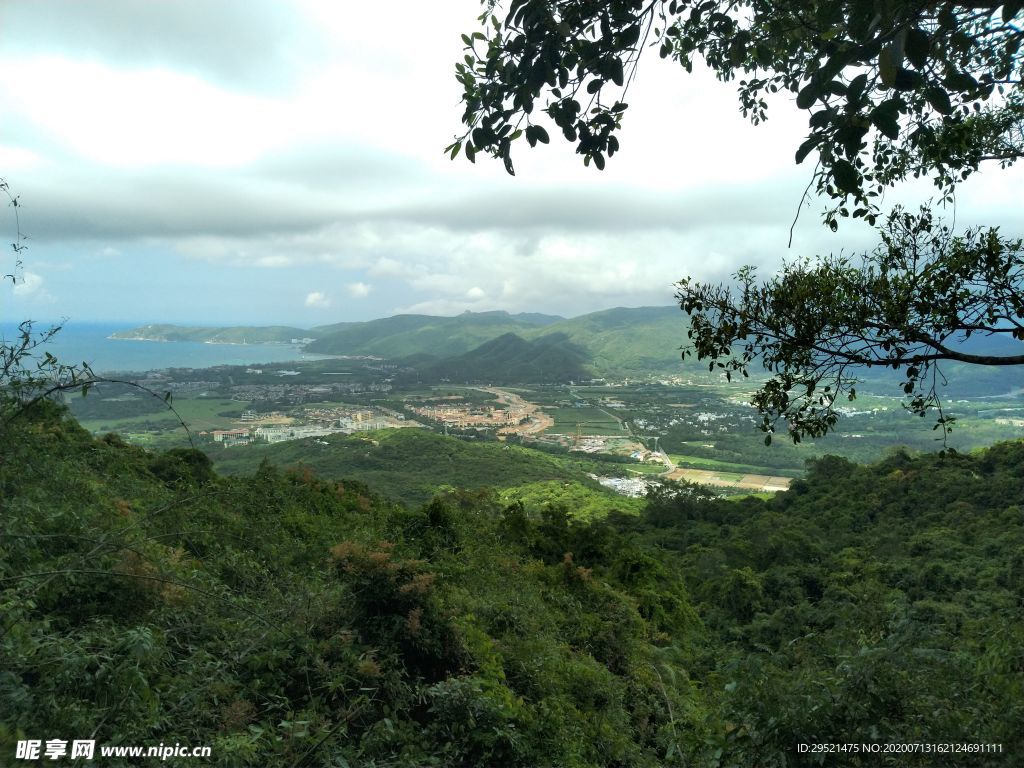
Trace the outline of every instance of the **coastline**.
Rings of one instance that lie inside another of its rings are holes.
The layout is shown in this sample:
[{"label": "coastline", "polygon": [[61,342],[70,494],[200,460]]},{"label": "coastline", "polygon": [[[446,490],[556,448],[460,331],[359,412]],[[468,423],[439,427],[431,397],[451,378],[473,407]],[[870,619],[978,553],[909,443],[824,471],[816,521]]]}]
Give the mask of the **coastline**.
[{"label": "coastline", "polygon": [[253,343],[247,342],[240,342],[205,340],[201,341],[139,336],[125,337],[112,334],[104,338],[113,341],[133,341],[167,343],[197,343],[214,345],[256,347],[263,347],[267,346],[278,347],[292,347],[298,349],[302,349],[304,345],[296,345],[289,342],[277,341],[270,341]]}]

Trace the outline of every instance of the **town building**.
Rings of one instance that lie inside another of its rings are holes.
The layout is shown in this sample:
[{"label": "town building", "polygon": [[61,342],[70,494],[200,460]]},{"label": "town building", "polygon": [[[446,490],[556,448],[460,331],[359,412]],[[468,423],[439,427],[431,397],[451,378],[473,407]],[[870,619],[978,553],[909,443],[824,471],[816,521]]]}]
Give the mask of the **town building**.
[{"label": "town building", "polygon": [[233,439],[236,438],[249,437],[249,430],[245,428],[238,428],[240,429],[226,430],[215,430],[211,433],[215,442],[223,442],[227,438]]}]

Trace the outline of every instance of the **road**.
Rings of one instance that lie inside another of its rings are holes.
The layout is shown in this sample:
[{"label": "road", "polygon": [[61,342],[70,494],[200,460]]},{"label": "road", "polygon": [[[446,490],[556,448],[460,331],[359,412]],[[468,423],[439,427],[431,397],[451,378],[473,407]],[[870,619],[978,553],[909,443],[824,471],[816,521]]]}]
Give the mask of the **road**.
[{"label": "road", "polygon": [[530,420],[525,424],[508,427],[499,430],[499,434],[509,434],[530,435],[540,433],[554,425],[554,419],[542,411],[539,406],[526,400],[514,393],[493,387],[474,387],[476,389],[496,396],[500,404],[508,410],[517,410],[523,412]]}]

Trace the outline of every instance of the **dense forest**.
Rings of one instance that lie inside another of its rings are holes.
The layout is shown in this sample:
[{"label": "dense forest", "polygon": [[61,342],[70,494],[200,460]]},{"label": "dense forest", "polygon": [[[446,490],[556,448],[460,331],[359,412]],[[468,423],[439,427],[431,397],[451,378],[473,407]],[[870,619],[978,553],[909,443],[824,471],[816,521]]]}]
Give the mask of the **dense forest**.
[{"label": "dense forest", "polygon": [[[265,463],[249,474],[219,476],[205,455],[188,449],[151,454],[110,435],[97,440],[49,404],[7,424],[0,470],[0,657],[0,754],[11,756],[17,739],[94,736],[99,744],[177,743],[212,746],[211,765],[230,766],[794,766],[1010,766],[1021,752],[1024,690],[1024,443],[1005,443],[975,455],[920,456],[897,453],[870,467],[830,457],[814,461],[806,477],[772,499],[724,500],[689,486],[667,487],[638,504],[582,521],[568,496],[536,483],[524,494],[455,490],[417,505],[387,501],[359,479],[320,478],[307,469],[283,471]],[[1001,744],[991,753],[869,753],[870,744]],[[836,756],[798,750],[798,744],[857,743],[861,750]]]},{"label": "dense forest", "polygon": [[[407,3],[385,28],[370,3],[63,3],[6,2],[0,5],[5,126],[0,162],[28,178],[42,258],[26,266],[20,197],[0,178],[12,249],[0,270],[9,316],[149,317],[115,339],[273,345],[329,357],[278,371],[246,359],[209,369],[166,368],[139,382],[105,382],[89,364],[44,349],[66,320],[46,330],[28,319],[0,334],[0,768],[13,764],[200,765],[224,768],[832,768],[1003,768],[1024,764],[1024,445],[1020,402],[1024,353],[1024,246],[1009,167],[1024,159],[1024,0],[889,2],[769,0],[483,0],[459,50],[448,3]],[[705,68],[738,97],[739,113],[756,127],[778,113],[786,141],[736,131],[702,81],[631,86],[654,55],[674,64],[681,80]],[[434,106],[453,104],[458,84],[462,120],[445,151],[451,160],[493,159],[525,185],[439,168]],[[570,146],[584,167],[603,172],[627,146],[640,146],[638,172],[585,182],[541,146]],[[250,446],[256,423],[315,427],[321,438]],[[940,453],[911,452],[904,412],[930,419]],[[153,321],[220,318],[290,324],[183,327]],[[201,760],[167,761],[166,745],[208,751]],[[715,476],[732,494],[664,478]],[[96,388],[99,398],[70,411],[59,397]],[[840,239],[807,237],[805,209]],[[593,310],[599,302],[663,304],[672,285],[673,305]],[[432,78],[438,61],[455,63],[447,91]],[[79,739],[97,744],[96,756],[63,755]],[[405,428],[421,410],[440,434]],[[107,751],[161,745],[154,759]],[[979,172],[997,164],[1007,175],[993,185]],[[387,423],[395,430],[328,434]]]}]

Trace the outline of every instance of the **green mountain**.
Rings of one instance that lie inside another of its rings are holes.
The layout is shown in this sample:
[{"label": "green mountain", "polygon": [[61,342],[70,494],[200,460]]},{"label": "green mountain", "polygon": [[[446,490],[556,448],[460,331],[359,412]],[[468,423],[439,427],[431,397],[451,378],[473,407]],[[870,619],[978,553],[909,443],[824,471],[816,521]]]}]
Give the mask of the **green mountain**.
[{"label": "green mountain", "polygon": [[[453,766],[551,766],[652,768],[682,750],[700,716],[698,693],[683,670],[700,625],[683,590],[655,553],[643,563],[619,547],[622,564],[593,571],[566,554],[583,542],[565,512],[504,505],[490,493],[453,493],[416,509],[387,503],[357,479],[325,480],[307,471],[281,472],[266,464],[248,476],[220,477],[203,454],[188,449],[150,455],[115,438],[97,440],[50,410],[19,420],[0,442],[0,659],[0,763],[8,765],[24,739],[79,736],[95,740],[95,752],[121,745],[187,745],[211,750],[201,761],[212,766]],[[105,757],[103,763],[122,767],[146,761]]]},{"label": "green mountain", "polygon": [[325,478],[338,479],[357,477],[384,495],[411,503],[423,503],[443,486],[477,489],[486,487],[505,488],[546,480],[583,483],[603,495],[610,495],[587,477],[586,472],[600,469],[600,462],[569,458],[497,442],[464,440],[442,436],[423,429],[406,428],[373,433],[372,438],[360,435],[332,435],[315,442],[311,440],[290,441],[269,445],[250,445],[243,451],[214,450],[211,454],[217,470],[232,475],[253,472],[265,461],[279,466],[308,469]]},{"label": "green mountain", "polygon": [[401,358],[416,354],[427,354],[445,357],[462,354],[471,350],[483,343],[508,333],[523,333],[542,327],[546,327],[562,319],[534,313],[515,315],[496,311],[477,313],[467,312],[454,317],[445,317],[422,315],[399,315],[362,323],[344,324],[336,331],[324,334],[306,348],[310,352],[345,355],[371,354],[389,358]]},{"label": "green mountain", "polygon": [[294,339],[310,338],[310,332],[300,328],[285,326],[193,327],[167,324],[151,324],[111,334],[110,338],[121,340],[140,340],[174,342],[194,342],[240,344],[289,343]]},{"label": "green mountain", "polygon": [[[453,317],[400,315],[364,322],[348,322],[320,326],[307,330],[283,326],[215,328],[149,325],[114,334],[111,338],[230,343],[290,342],[294,338],[315,338],[305,349],[314,353],[345,355],[370,355],[405,360],[428,375],[461,380],[489,380],[511,382],[570,380],[595,375],[673,371],[680,369],[678,348],[685,340],[686,325],[684,315],[675,307],[613,308],[570,319],[536,313],[468,312]],[[488,344],[505,336],[496,346]]]},{"label": "green mountain", "polygon": [[683,370],[678,348],[686,342],[687,323],[684,314],[675,306],[660,307],[617,308],[596,312],[557,322],[525,334],[526,338],[536,338],[549,334],[562,334],[570,342],[585,350],[589,357],[589,363],[596,374],[608,374],[631,372],[662,372]]},{"label": "green mountain", "polygon": [[463,383],[483,383],[512,384],[536,382],[565,382],[591,378],[589,364],[590,356],[586,350],[568,340],[565,334],[555,333],[544,335],[529,341],[513,333],[508,333],[484,343],[469,352],[428,364],[420,370],[420,377],[430,380],[444,380]]},{"label": "green mountain", "polygon": [[332,334],[353,326],[361,324],[356,321],[348,321],[324,325],[315,326],[308,331],[307,335],[316,338]]},{"label": "green mountain", "polygon": [[[1024,751],[1021,649],[1024,645],[1024,442],[1004,443],[974,455],[894,455],[868,467],[829,456],[813,462],[806,478],[771,499],[722,500],[696,488],[667,488],[645,499],[643,512],[579,521],[574,506],[587,503],[556,474],[515,492],[448,491],[418,507],[381,499],[363,480],[382,468],[440,481],[439,467],[469,463],[469,454],[431,441],[397,453],[385,434],[374,444],[356,437],[346,467],[322,461],[332,477],[317,477],[314,453],[284,472],[268,461],[235,477],[218,475],[198,450],[147,453],[111,435],[96,440],[48,402],[17,414],[0,402],[0,763],[29,738],[83,734],[101,748],[150,744],[207,746],[211,766],[475,766],[609,768],[811,766],[822,761],[797,747],[842,738],[844,767],[1006,766]],[[514,477],[522,455],[492,443],[497,452],[479,465],[497,479]],[[888,754],[891,745],[964,745],[971,758],[920,749]],[[116,767],[140,762],[105,758]]]},{"label": "green mountain", "polygon": [[682,371],[678,348],[684,343],[687,326],[683,314],[674,306],[608,309],[571,319],[555,319],[548,316],[477,313],[448,318],[413,315],[398,316],[347,326],[308,345],[308,351],[342,354],[369,354],[400,358],[427,380],[476,381],[508,384],[578,380],[603,375]]},{"label": "green mountain", "polygon": [[[357,324],[348,324],[334,333],[322,336],[306,348],[312,352],[335,354],[370,354],[394,358],[431,355],[441,360],[431,372],[441,375],[449,368],[453,379],[488,379],[485,365],[497,366],[503,380],[510,382],[561,380],[606,374],[680,370],[678,348],[685,342],[686,324],[684,315],[675,307],[613,308],[567,320],[544,315],[510,315],[503,312],[467,313],[454,317],[403,315]],[[527,342],[550,339],[528,348],[507,338],[497,346],[481,346],[510,333]],[[561,374],[556,356],[558,347],[565,354]],[[511,356],[502,361],[501,351]]]}]

